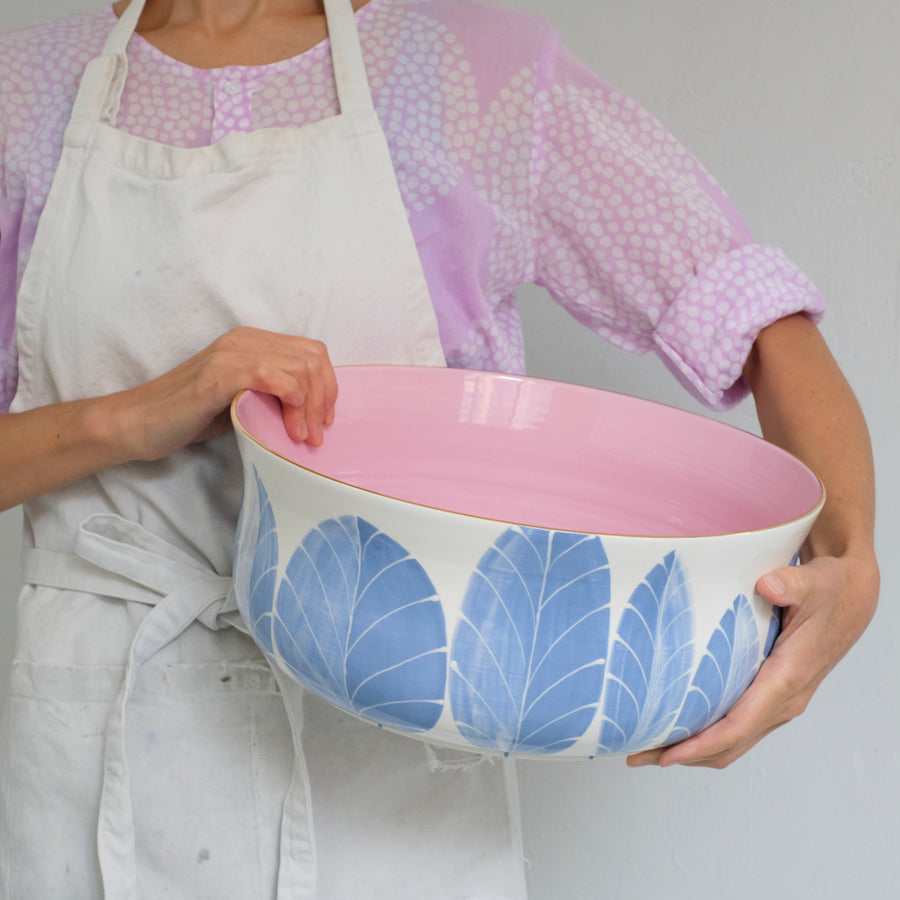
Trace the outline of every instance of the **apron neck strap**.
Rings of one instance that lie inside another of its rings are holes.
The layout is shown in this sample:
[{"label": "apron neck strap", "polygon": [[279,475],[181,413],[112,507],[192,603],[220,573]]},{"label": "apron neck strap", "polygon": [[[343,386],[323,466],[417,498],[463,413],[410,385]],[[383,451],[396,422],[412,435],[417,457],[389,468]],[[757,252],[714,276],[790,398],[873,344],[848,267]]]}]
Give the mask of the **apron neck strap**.
[{"label": "apron neck strap", "polygon": [[102,53],[88,63],[82,78],[73,108],[71,123],[90,123],[103,122],[114,126],[117,119],[121,97],[127,73],[126,47],[136,28],[146,0],[132,0],[109,34]]},{"label": "apron neck strap", "polygon": [[[146,0],[132,0],[110,33],[101,55],[88,64],[76,100],[72,117],[73,121],[99,121],[115,126],[128,68],[126,50],[128,43],[135,31]],[[365,68],[351,0],[324,0],[325,11],[340,109],[343,114],[373,109],[373,103]]]},{"label": "apron neck strap", "polygon": [[124,54],[128,43],[135,31],[141,15],[145,6],[146,0],[131,0],[107,38],[103,53],[105,55],[111,55]]},{"label": "apron neck strap", "polygon": [[339,102],[342,114],[350,113],[374,108],[366,72],[353,8],[351,0],[324,0],[324,4]]}]

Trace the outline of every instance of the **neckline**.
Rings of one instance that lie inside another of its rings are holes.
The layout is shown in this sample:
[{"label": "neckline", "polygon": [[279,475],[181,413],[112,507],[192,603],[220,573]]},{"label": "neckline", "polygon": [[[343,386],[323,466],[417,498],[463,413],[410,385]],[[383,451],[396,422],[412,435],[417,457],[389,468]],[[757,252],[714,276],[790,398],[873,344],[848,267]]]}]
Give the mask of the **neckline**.
[{"label": "neckline", "polygon": [[[315,44],[299,54],[269,63],[258,65],[240,65],[236,64],[210,68],[196,67],[166,53],[135,30],[128,42],[148,56],[173,68],[195,76],[216,77],[228,72],[251,76],[272,72],[281,72],[330,50],[331,41],[330,36]],[[369,15],[370,9],[379,7],[384,0],[368,0],[362,7],[354,12],[358,28]],[[112,4],[109,3],[103,8],[112,28],[119,20]]]}]

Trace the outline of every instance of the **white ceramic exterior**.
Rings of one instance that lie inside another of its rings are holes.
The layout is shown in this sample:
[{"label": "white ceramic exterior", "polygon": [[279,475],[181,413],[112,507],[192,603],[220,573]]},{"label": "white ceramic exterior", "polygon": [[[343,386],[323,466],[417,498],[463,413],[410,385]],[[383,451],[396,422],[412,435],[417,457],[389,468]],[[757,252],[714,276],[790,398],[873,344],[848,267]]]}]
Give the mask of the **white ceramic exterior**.
[{"label": "white ceramic exterior", "polygon": [[271,452],[245,432],[233,410],[245,475],[245,497],[236,550],[235,585],[241,613],[272,663],[349,712],[387,728],[439,744],[487,753],[576,758],[627,753],[672,742],[697,732],[726,712],[752,679],[777,634],[778,615],[753,592],[759,575],[792,561],[822,504],[789,523],[753,532],[703,537],[600,536],[519,526],[404,502],[327,478]]}]

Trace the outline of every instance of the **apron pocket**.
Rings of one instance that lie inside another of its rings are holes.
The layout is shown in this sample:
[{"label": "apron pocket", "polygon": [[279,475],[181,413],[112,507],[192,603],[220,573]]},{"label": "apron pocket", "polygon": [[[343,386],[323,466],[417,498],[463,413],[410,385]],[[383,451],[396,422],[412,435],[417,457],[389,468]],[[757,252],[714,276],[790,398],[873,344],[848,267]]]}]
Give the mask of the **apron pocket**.
[{"label": "apron pocket", "polygon": [[[142,898],[273,898],[275,890],[282,802],[292,773],[292,742],[281,696],[266,663],[244,662],[144,666],[127,711],[127,759],[135,820],[138,896]],[[9,896],[95,898],[102,896],[97,856],[97,818],[104,771],[103,760],[106,720],[125,671],[120,667],[49,666],[18,662],[13,666],[7,739],[7,784],[4,858],[10,859]]]}]

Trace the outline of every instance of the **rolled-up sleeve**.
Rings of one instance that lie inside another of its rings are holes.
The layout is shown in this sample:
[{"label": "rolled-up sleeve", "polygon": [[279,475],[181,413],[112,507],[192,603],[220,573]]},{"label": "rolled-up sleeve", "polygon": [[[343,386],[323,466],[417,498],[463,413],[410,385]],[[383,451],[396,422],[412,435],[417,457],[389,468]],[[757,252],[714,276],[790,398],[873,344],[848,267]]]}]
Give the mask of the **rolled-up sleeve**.
[{"label": "rolled-up sleeve", "polygon": [[0,117],[0,413],[7,412],[15,393],[18,379],[18,370],[15,337],[16,297],[16,254],[14,237],[18,230],[15,216],[9,203],[5,163],[6,131],[2,115]]},{"label": "rolled-up sleeve", "polygon": [[784,316],[802,312],[818,322],[824,311],[824,301],[807,276],[776,247],[749,244],[718,258],[691,279],[668,306],[656,325],[653,335],[655,347],[670,369],[688,389],[713,408],[724,410],[742,399],[748,391],[741,378],[743,366],[760,331]]},{"label": "rolled-up sleeve", "polygon": [[535,277],[571,315],[618,346],[639,353],[655,351],[676,376],[700,401],[717,410],[731,406],[748,393],[740,375],[757,335],[764,327],[787,315],[802,312],[817,320],[825,309],[821,296],[806,276],[777,248],[759,244],[723,190],[702,166],[655,118],[628,96],[587,69],[556,40],[547,42],[541,63],[535,107],[533,205]]}]

